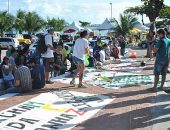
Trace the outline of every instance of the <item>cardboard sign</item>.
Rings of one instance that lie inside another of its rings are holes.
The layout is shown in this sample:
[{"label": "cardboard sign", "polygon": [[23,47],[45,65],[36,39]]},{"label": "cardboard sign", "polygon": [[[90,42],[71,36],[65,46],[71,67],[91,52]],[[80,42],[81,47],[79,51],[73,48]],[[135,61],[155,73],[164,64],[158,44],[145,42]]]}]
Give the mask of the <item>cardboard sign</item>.
[{"label": "cardboard sign", "polygon": [[6,110],[0,112],[0,130],[54,130],[69,130],[76,126],[78,124],[90,118],[106,105],[110,103],[113,99],[114,98],[110,99],[109,97],[101,95],[96,95],[78,92],[68,91],[52,91],[50,92],[41,94],[38,96],[32,99],[13,107]]}]

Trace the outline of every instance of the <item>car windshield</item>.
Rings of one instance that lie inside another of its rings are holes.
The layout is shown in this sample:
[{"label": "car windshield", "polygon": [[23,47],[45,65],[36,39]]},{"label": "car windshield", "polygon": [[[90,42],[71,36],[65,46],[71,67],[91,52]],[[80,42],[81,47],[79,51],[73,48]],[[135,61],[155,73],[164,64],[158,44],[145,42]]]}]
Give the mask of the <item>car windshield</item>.
[{"label": "car windshield", "polygon": [[26,39],[31,39],[31,36],[28,34],[23,34],[23,38]]},{"label": "car windshield", "polygon": [[62,35],[61,37],[62,39],[66,39],[70,36],[66,35]]}]

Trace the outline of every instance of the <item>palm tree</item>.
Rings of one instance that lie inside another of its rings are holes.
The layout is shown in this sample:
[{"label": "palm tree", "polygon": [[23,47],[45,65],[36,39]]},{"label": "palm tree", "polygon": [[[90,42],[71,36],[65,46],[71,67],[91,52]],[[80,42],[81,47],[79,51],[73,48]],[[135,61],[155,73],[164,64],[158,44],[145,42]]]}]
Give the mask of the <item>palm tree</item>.
[{"label": "palm tree", "polygon": [[18,30],[21,35],[22,33],[25,29],[24,24],[25,26],[25,20],[26,12],[21,10],[18,10],[16,16],[16,18],[14,26],[16,29],[17,30]]},{"label": "palm tree", "polygon": [[47,26],[53,27],[54,29],[54,30],[58,31],[62,31],[64,28],[68,23],[63,19],[57,18],[58,19],[52,18],[53,19],[47,18]]},{"label": "palm tree", "polygon": [[92,23],[89,22],[79,21],[79,22],[83,28],[84,27],[88,26]]},{"label": "palm tree", "polygon": [[2,38],[4,33],[4,32],[9,31],[11,30],[13,26],[14,16],[13,17],[10,13],[9,15],[7,11],[0,11],[0,34]]},{"label": "palm tree", "polygon": [[45,25],[45,21],[35,12],[28,12],[27,14],[26,12],[25,19],[25,28],[24,26],[25,30],[26,32],[27,30],[28,34],[31,34],[36,32],[43,28]]},{"label": "palm tree", "polygon": [[[132,13],[139,15],[137,14],[139,14],[143,16],[145,13],[146,15],[146,17],[147,15],[149,19],[152,24],[151,23],[150,30],[156,31],[155,30],[155,24],[156,18],[160,16],[160,11],[165,8],[164,0],[141,0],[141,1],[143,4],[141,6],[131,7],[125,11]],[[142,21],[143,23],[143,18]]]},{"label": "palm tree", "polygon": [[137,18],[132,15],[128,13],[122,13],[124,14],[120,14],[120,21],[119,21],[115,19],[111,20],[114,24],[115,22],[116,28],[115,29],[117,34],[120,35],[124,36],[124,37],[128,34],[130,33],[130,29],[131,31],[138,22]]}]

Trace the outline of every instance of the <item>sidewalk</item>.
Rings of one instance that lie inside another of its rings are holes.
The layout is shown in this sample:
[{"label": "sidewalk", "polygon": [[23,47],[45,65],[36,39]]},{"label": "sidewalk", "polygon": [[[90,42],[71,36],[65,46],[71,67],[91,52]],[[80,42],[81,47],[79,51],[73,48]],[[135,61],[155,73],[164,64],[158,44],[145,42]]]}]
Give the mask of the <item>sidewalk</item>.
[{"label": "sidewalk", "polygon": [[[69,90],[93,94],[100,94],[108,96],[114,100],[107,105],[91,118],[81,123],[71,130],[152,130],[166,130],[170,129],[170,108],[169,110],[170,103],[170,99],[169,95],[163,92],[153,93],[147,91],[148,87],[138,86],[130,87],[126,87],[118,89],[110,89],[94,86],[88,85],[88,88],[81,88],[71,87],[70,85],[57,82],[52,85],[46,85],[46,87],[41,90],[35,90],[29,93],[24,94],[20,95],[0,101],[0,111],[6,109],[35,97],[41,93],[50,91],[51,89],[55,90],[59,89],[64,90]],[[142,72],[142,73],[147,74],[152,74],[152,68],[149,69]],[[170,75],[168,75],[167,80],[170,80]],[[153,63],[148,63],[148,65],[152,64]],[[166,84],[170,85],[169,82]]]}]

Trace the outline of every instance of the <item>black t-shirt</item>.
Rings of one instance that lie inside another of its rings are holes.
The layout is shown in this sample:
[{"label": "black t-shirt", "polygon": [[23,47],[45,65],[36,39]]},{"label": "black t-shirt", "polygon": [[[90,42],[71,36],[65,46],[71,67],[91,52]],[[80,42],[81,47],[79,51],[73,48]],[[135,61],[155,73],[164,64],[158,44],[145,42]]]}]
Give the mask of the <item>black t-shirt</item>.
[{"label": "black t-shirt", "polygon": [[35,89],[39,89],[44,87],[45,85],[45,70],[43,66],[42,65],[38,65],[38,64],[34,66],[31,70],[31,76],[33,80],[32,84],[32,88]]}]

